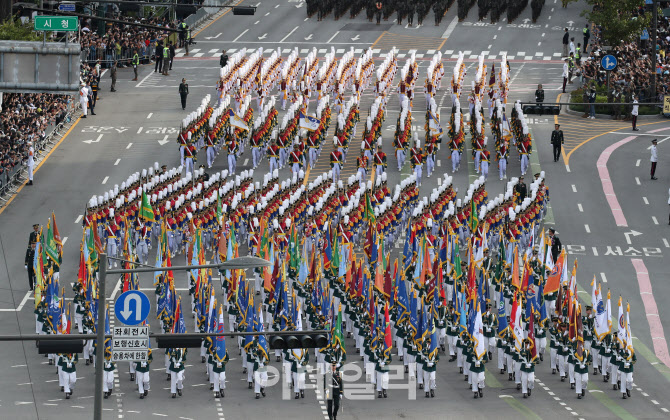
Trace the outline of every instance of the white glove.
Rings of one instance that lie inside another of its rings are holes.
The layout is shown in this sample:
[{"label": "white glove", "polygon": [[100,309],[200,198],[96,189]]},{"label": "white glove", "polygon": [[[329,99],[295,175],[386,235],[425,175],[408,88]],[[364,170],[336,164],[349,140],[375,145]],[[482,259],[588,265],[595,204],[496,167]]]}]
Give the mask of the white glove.
[{"label": "white glove", "polygon": [[26,266],[25,264],[24,266],[27,271],[28,268],[27,264]]}]

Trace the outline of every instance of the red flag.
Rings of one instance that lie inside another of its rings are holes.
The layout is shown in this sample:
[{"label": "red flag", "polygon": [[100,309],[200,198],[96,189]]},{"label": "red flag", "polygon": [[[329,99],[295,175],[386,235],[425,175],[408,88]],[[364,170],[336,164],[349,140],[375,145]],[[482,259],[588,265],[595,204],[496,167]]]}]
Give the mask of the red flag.
[{"label": "red flag", "polygon": [[519,264],[518,251],[518,247],[519,246],[515,245],[513,260],[511,286],[517,288],[517,290],[520,288],[521,284],[519,277]]},{"label": "red flag", "polygon": [[386,302],[385,307],[385,339],[384,337],[386,347],[387,349],[391,349],[392,345],[392,337],[391,330],[389,313],[388,302]]},{"label": "red flag", "polygon": [[[391,296],[393,292],[393,287],[391,274],[390,270],[391,268],[389,264],[385,272],[384,279],[383,292],[384,294],[387,298]],[[397,261],[396,259],[396,263],[397,265]]]},{"label": "red flag", "polygon": [[524,271],[521,289],[524,294],[527,292],[531,268],[524,254]]},{"label": "red flag", "polygon": [[86,266],[83,252],[83,248],[80,248],[80,258],[78,274],[78,281],[82,286],[84,291],[85,290],[86,290],[87,285],[86,284],[87,274],[87,270]]},{"label": "red flag", "polygon": [[468,301],[473,301],[477,299],[477,285],[475,269],[475,265],[472,250],[471,246],[469,251],[470,259],[468,269]]},{"label": "red flag", "polygon": [[62,248],[63,244],[62,242],[62,238],[57,227],[55,215],[55,214],[52,210],[53,231],[53,235],[55,243],[56,242],[59,252],[62,252]]}]

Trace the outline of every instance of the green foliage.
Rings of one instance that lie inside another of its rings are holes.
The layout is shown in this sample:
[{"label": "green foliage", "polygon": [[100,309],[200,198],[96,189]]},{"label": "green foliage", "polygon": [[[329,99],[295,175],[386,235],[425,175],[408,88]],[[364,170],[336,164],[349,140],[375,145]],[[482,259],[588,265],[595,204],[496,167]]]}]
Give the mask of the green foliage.
[{"label": "green foliage", "polygon": [[[597,105],[598,104],[603,104],[607,103],[607,97],[606,88],[603,86],[596,89],[597,96],[596,96],[596,114],[601,115],[614,115],[614,106],[608,105]],[[639,110],[639,115],[658,115],[660,112],[660,107],[645,105],[640,105]],[[579,103],[584,102],[583,94],[584,92],[582,88],[574,90],[570,94],[570,103]],[[590,106],[586,105],[569,105],[570,110],[580,112],[588,112]],[[623,115],[625,113],[623,105],[619,105],[619,106]]]},{"label": "green foliage", "polygon": [[590,21],[602,28],[602,39],[604,45],[615,46],[620,45],[621,42],[629,42],[639,37],[643,29],[650,27],[651,13],[647,13],[642,17],[638,17],[634,16],[634,12],[640,5],[644,5],[644,0],[587,0],[587,4],[591,5],[591,10],[586,10],[581,14]]},{"label": "green foliage", "polygon": [[11,18],[0,24],[0,40],[9,40],[32,41],[39,41],[40,37],[33,29],[33,24],[31,21],[24,24],[19,20],[15,20]]}]

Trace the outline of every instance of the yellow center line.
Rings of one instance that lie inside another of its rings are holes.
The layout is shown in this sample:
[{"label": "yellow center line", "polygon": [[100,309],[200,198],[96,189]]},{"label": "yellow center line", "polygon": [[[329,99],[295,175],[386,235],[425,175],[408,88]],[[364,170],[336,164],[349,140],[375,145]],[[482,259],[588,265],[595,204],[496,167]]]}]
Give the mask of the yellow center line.
[{"label": "yellow center line", "polygon": [[[75,127],[81,120],[79,117],[72,125],[58,142],[47,154],[34,169],[33,174],[35,174],[42,166],[48,158],[65,139]],[[27,178],[23,183],[17,190],[15,194],[11,197],[0,211],[0,215],[8,208],[10,204],[18,195],[28,182]]]},{"label": "yellow center line", "polygon": [[371,48],[374,48],[376,44],[380,41],[385,34],[387,34],[387,31],[384,31],[371,46]]}]

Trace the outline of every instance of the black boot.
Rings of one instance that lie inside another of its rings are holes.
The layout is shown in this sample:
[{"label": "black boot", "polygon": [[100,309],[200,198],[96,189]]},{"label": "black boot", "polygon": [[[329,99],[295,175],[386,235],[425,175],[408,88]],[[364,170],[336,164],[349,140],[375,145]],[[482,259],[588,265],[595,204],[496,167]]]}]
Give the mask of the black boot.
[{"label": "black boot", "polygon": [[260,399],[260,394],[258,393],[255,394],[255,399]]},{"label": "black boot", "polygon": [[387,390],[385,389],[383,389],[383,397],[386,398],[387,398]]},{"label": "black boot", "polygon": [[378,398],[380,398],[381,400],[382,396],[382,392],[380,391],[378,391]]},{"label": "black boot", "polygon": [[431,388],[430,393],[431,398],[433,398],[435,395],[433,388],[432,390]]},{"label": "black boot", "polygon": [[266,395],[265,392],[265,388],[261,388],[260,392],[263,397],[267,396]]},{"label": "black boot", "polygon": [[425,395],[426,398],[430,398],[430,393],[428,392],[426,392]]}]

